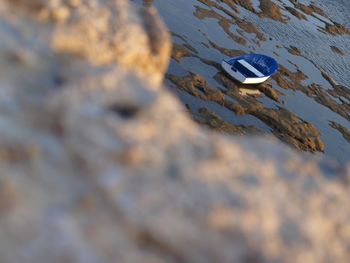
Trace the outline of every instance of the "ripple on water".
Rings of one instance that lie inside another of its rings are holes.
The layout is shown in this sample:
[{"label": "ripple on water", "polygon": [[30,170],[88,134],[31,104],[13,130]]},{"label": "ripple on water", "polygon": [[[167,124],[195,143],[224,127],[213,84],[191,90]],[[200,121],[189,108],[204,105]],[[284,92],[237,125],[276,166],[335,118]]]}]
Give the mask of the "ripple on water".
[{"label": "ripple on water", "polygon": [[[253,134],[270,133],[293,147],[307,151],[324,151],[326,155],[343,162],[350,160],[350,147],[348,138],[350,127],[350,53],[349,27],[350,23],[350,0],[324,0],[317,2],[318,6],[311,1],[269,0],[254,0],[250,1],[232,0],[215,1],[211,0],[151,0],[158,9],[173,34],[174,48],[166,82],[187,106],[194,119],[205,125],[224,132],[236,134]],[[257,88],[259,92],[251,95],[241,95],[243,86],[229,79],[223,74],[219,64],[222,58],[250,52],[262,53],[275,57],[280,65],[280,70],[276,76]],[[135,0],[139,5],[144,3],[140,0]]]}]

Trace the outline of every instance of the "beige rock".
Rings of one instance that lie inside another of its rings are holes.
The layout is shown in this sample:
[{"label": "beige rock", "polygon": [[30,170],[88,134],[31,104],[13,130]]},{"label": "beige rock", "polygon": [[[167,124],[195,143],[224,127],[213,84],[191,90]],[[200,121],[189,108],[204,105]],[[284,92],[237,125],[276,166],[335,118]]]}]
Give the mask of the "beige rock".
[{"label": "beige rock", "polygon": [[[324,161],[298,154],[275,141],[252,138],[233,139],[207,132],[194,124],[184,112],[182,105],[164,89],[160,89],[160,83],[168,58],[170,46],[167,35],[155,14],[141,14],[127,1],[66,1],[18,1],[1,1],[0,50],[0,262],[97,262],[270,262],[347,262],[350,256],[348,248],[350,244],[349,171]],[[37,14],[60,6],[68,7],[70,16],[62,21],[38,19]],[[141,60],[146,65],[134,63]],[[5,12],[10,6],[13,12]]]}]

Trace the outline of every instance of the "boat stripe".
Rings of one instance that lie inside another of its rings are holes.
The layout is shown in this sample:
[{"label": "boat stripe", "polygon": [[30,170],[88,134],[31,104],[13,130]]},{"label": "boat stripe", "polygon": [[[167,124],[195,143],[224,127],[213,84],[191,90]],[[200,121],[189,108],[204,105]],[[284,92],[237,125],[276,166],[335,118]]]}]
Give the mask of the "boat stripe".
[{"label": "boat stripe", "polygon": [[246,68],[252,72],[259,77],[264,77],[265,75],[259,71],[254,67],[244,60],[240,59],[242,60],[238,60],[239,63]]}]

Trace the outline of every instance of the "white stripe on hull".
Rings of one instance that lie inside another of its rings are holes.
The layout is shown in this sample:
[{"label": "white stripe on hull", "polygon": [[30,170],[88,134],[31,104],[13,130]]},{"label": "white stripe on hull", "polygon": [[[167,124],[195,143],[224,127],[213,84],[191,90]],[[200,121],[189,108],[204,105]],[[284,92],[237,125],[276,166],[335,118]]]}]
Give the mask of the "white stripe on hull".
[{"label": "white stripe on hull", "polygon": [[241,83],[245,84],[258,84],[266,81],[269,77],[268,75],[267,77],[257,78],[246,78],[244,82]]},{"label": "white stripe on hull", "polygon": [[258,77],[260,78],[265,76],[264,75],[263,73],[262,73],[254,67],[244,60],[242,59],[237,61],[239,62],[239,63],[252,72]]},{"label": "white stripe on hull", "polygon": [[232,66],[226,62],[224,60],[221,65],[224,70],[231,76],[240,82],[244,84],[258,84],[263,82],[267,80],[270,76],[253,78],[248,78],[238,71],[236,71],[232,70]]}]

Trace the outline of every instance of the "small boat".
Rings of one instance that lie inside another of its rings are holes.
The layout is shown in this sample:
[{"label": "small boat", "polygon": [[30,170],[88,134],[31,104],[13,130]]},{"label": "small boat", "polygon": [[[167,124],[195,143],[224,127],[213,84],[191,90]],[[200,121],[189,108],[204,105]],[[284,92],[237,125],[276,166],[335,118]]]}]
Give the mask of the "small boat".
[{"label": "small boat", "polygon": [[232,77],[240,82],[244,84],[256,84],[264,82],[278,70],[278,65],[276,61],[272,58],[265,55],[257,54],[247,54],[241,56],[225,59],[222,62],[222,68]]}]

